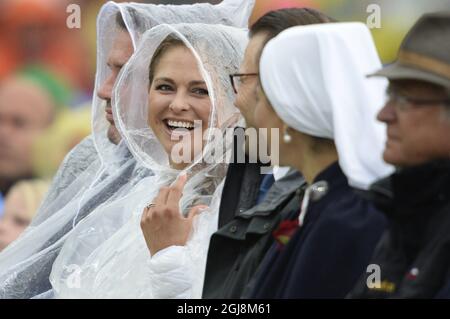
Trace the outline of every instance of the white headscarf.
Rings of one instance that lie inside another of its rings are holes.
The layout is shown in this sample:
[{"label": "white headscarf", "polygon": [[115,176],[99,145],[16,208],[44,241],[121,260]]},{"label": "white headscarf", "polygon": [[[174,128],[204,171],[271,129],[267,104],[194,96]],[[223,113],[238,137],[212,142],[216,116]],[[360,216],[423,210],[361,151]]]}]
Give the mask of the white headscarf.
[{"label": "white headscarf", "polygon": [[[189,298],[201,296],[209,237],[217,228],[217,217],[226,167],[224,163],[202,161],[211,150],[222,151],[225,158],[231,155],[232,138],[222,147],[218,148],[222,141],[212,138],[207,139],[202,154],[184,170],[189,176],[180,204],[181,212],[186,214],[190,207],[199,202],[209,205],[210,209],[199,215],[194,226],[194,230],[186,246],[174,246],[163,257],[151,258],[140,227],[140,220],[144,207],[154,199],[161,187],[170,185],[181,172],[170,167],[164,150],[147,122],[148,110],[153,105],[148,105],[149,63],[160,43],[170,35],[180,39],[193,54],[197,61],[200,72],[206,83],[211,101],[211,108],[208,128],[218,127],[222,130],[228,129],[232,131],[240,116],[233,103],[234,96],[228,76],[238,70],[247,41],[247,30],[217,25],[192,24],[158,25],[145,33],[135,53],[123,69],[117,83],[113,105],[116,121],[123,137],[141,165],[154,168],[155,175],[145,178],[125,197],[100,207],[78,224],[66,242],[53,266],[51,280],[56,296],[64,298],[157,298],[176,297]],[[74,285],[74,269],[80,276]]]},{"label": "white headscarf", "polygon": [[[144,31],[160,23],[200,22],[207,23],[221,23],[245,27],[254,4],[254,0],[226,0],[218,5],[205,4],[185,5],[162,5],[109,2],[102,7],[97,20],[97,68],[95,88],[92,110],[92,135],[86,139],[71,151],[63,162],[47,196],[30,226],[23,235],[0,254],[0,298],[30,298],[43,293],[50,288],[49,275],[54,261],[66,239],[70,234],[74,225],[97,209],[102,209],[111,202],[116,202],[132,193],[131,190],[142,180],[152,174],[147,166],[143,166],[138,164],[123,141],[116,146],[107,139],[107,132],[109,125],[105,118],[104,102],[97,97],[97,90],[110,73],[106,61],[114,39],[119,29],[116,22],[116,15],[120,13],[130,34],[135,48]],[[111,229],[105,224],[105,232]],[[118,216],[118,224],[122,217]]]},{"label": "white headscarf", "polygon": [[380,68],[381,64],[368,28],[363,23],[334,23],[328,24],[294,27],[286,30],[270,41],[264,48],[260,62],[260,69],[262,86],[271,104],[281,119],[293,129],[312,136],[333,139],[337,148],[340,166],[352,185],[357,188],[366,189],[377,179],[390,173],[393,169],[382,161],[382,152],[384,148],[385,134],[382,124],[376,121],[376,114],[384,104],[387,81],[383,79],[366,79],[367,75]]}]

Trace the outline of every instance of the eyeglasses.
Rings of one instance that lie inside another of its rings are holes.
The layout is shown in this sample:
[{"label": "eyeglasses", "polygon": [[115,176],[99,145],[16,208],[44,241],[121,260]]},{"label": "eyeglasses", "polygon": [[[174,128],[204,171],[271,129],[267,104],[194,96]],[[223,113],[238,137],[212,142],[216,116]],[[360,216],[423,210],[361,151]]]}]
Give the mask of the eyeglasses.
[{"label": "eyeglasses", "polygon": [[389,103],[392,103],[395,108],[399,110],[408,110],[414,108],[418,108],[432,106],[446,105],[450,105],[450,99],[425,99],[409,97],[391,89],[389,89],[387,93],[388,95]]},{"label": "eyeglasses", "polygon": [[257,76],[260,74],[258,73],[234,73],[236,74],[231,74],[229,75],[231,83],[233,89],[236,94],[238,93],[238,89],[242,83],[242,77],[251,76]]}]

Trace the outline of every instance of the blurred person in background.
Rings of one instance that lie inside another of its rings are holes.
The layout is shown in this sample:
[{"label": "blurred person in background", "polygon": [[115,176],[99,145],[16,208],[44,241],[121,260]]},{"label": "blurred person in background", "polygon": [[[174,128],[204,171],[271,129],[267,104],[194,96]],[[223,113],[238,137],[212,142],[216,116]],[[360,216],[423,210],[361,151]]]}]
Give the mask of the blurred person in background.
[{"label": "blurred person in background", "polygon": [[34,177],[32,162],[32,150],[33,144],[39,134],[52,124],[58,110],[64,107],[67,100],[68,92],[61,82],[45,69],[37,66],[30,66],[0,82],[0,192],[5,196],[10,187],[18,180]]},{"label": "blurred person in background", "polygon": [[40,134],[33,145],[32,160],[33,171],[35,176],[41,178],[52,178],[57,171],[67,153],[77,145],[91,133],[91,111],[90,106],[85,105],[74,109],[66,109],[61,112],[59,112],[53,124]]},{"label": "blurred person in background", "polygon": [[34,179],[33,180],[21,181],[13,186],[5,199],[4,208],[4,214],[0,219],[0,252],[2,250],[20,236],[20,234],[24,231],[31,221],[37,210],[41,201],[48,189],[49,182],[44,180]]}]

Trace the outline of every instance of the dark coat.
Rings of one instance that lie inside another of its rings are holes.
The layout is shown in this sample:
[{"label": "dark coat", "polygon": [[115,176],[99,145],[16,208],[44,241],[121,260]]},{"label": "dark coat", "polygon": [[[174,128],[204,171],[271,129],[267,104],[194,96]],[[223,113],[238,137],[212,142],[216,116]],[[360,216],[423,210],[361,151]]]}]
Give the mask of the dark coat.
[{"label": "dark coat", "polygon": [[[367,201],[348,185],[347,179],[336,162],[317,176],[314,182],[326,181],[328,185],[328,190],[322,197],[315,200],[311,198],[303,225],[297,229],[285,246],[281,246],[277,243],[272,246],[263,261],[259,271],[254,280],[250,285],[244,297],[257,298],[344,298],[364,271],[375,247],[386,225],[384,216],[380,213]],[[291,218],[296,219],[299,214],[293,214]]]},{"label": "dark coat", "polygon": [[[241,208],[233,219],[212,235],[209,248],[206,269],[203,294],[203,298],[240,298],[244,289],[253,276],[266,252],[274,241],[272,232],[277,226],[280,220],[288,214],[299,210],[301,188],[305,183],[303,178],[298,172],[291,170],[287,175],[274,183],[261,203],[252,207],[237,204]],[[253,184],[260,179],[249,179],[241,176],[241,189],[255,189],[247,184]],[[222,210],[228,210],[227,206],[236,207],[234,203],[223,202],[229,196],[224,192],[220,214],[224,214]],[[245,198],[246,193],[241,193],[239,198]],[[233,174],[233,166],[229,169]],[[242,209],[246,207],[250,209]]]},{"label": "dark coat", "polygon": [[219,218],[218,227],[220,228],[228,223],[237,215],[246,211],[255,205],[258,194],[260,185],[264,175],[260,174],[260,170],[263,166],[259,163],[248,163],[248,158],[246,158],[246,163],[233,163],[229,165],[222,194],[219,210]]},{"label": "dark coat", "polygon": [[369,288],[367,284],[367,278],[369,274],[364,274],[348,298],[417,298],[450,297],[450,290],[444,284],[450,285],[450,160],[443,160],[401,170],[393,174],[388,178],[380,181],[373,185],[371,195],[375,203],[386,215],[389,221],[389,228],[383,236],[370,263],[379,265],[381,278],[380,285]]}]

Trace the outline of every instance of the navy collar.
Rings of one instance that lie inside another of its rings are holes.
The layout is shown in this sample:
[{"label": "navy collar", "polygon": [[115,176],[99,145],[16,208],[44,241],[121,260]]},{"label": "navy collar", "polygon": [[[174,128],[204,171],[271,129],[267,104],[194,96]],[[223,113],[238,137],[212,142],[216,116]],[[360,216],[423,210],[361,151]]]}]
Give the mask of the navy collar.
[{"label": "navy collar", "polygon": [[330,165],[318,174],[315,178],[313,182],[314,183],[315,183],[319,181],[326,181],[329,185],[331,189],[338,187],[347,186],[348,188],[348,181],[339,164],[338,160]]}]

